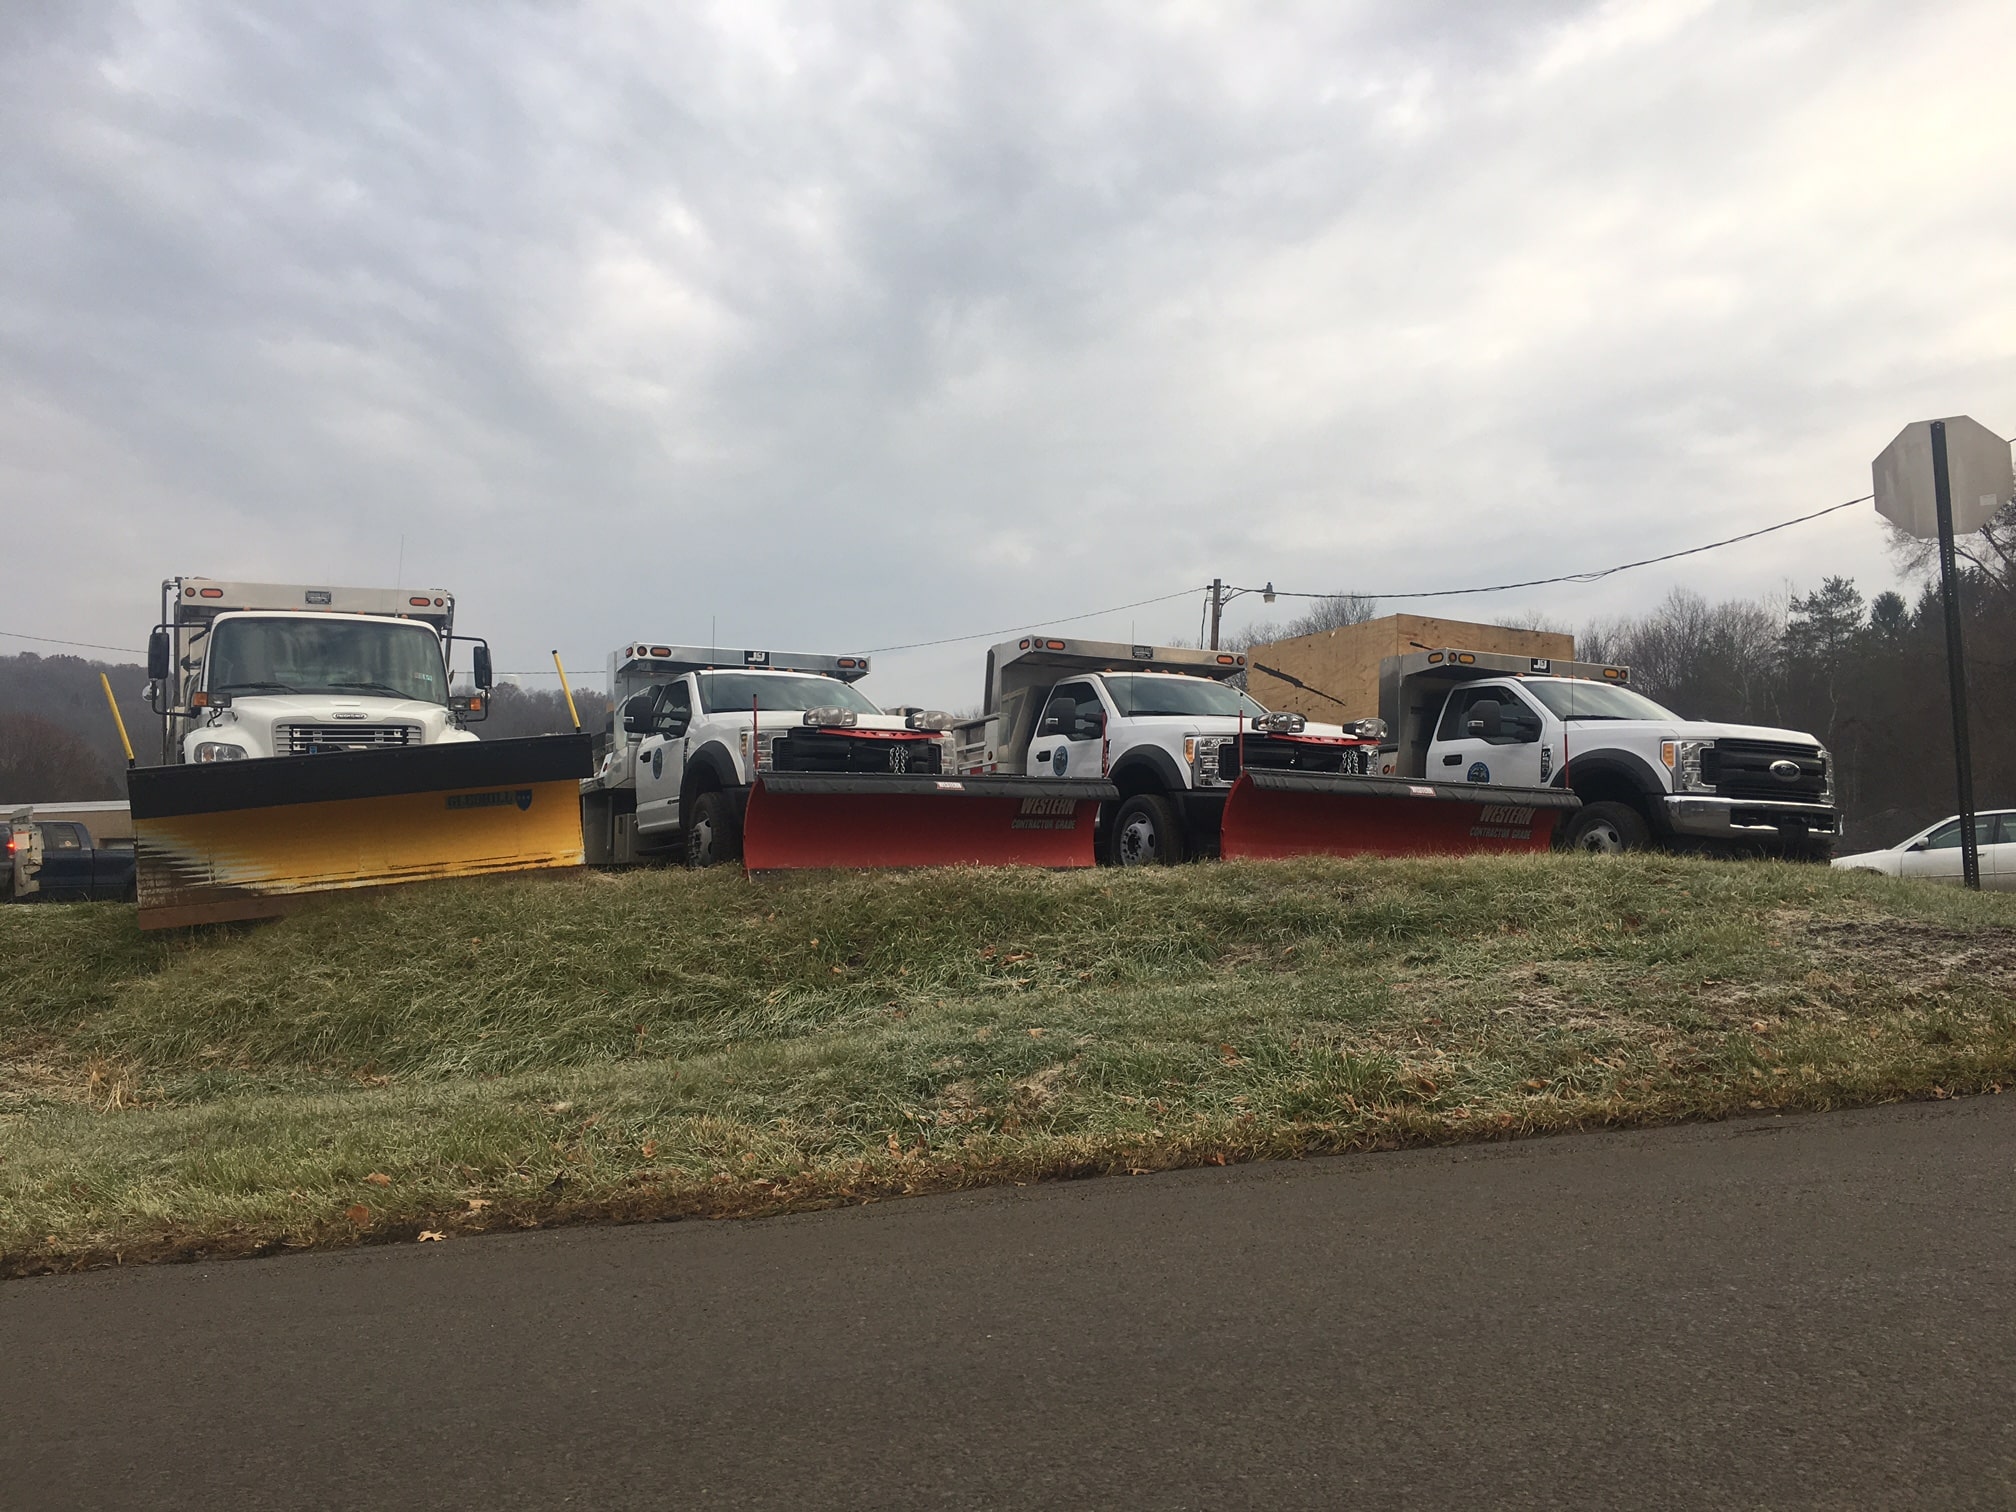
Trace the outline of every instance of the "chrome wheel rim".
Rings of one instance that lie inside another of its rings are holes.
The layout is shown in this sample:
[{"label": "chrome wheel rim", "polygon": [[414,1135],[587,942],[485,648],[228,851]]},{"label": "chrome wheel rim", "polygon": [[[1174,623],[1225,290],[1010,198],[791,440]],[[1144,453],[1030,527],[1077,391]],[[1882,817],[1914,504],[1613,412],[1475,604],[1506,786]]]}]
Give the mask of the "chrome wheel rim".
[{"label": "chrome wheel rim", "polygon": [[1136,814],[1121,828],[1118,848],[1120,864],[1124,866],[1150,864],[1159,858],[1161,849],[1154,821],[1147,814]]},{"label": "chrome wheel rim", "polygon": [[1614,825],[1607,823],[1598,823],[1585,830],[1578,840],[1577,848],[1583,851],[1598,854],[1620,854],[1626,849],[1622,835]]}]

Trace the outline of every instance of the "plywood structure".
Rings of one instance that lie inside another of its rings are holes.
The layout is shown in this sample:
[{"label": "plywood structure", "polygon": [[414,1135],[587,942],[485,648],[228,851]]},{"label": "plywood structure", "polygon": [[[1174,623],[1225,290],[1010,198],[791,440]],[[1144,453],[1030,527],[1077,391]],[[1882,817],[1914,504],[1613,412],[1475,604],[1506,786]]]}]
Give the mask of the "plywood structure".
[{"label": "plywood structure", "polygon": [[[1379,671],[1381,659],[1418,650],[1452,648],[1564,660],[1574,659],[1574,636],[1565,633],[1517,629],[1409,614],[1395,614],[1352,626],[1252,647],[1248,651],[1248,688],[1253,697],[1270,709],[1295,711],[1324,722],[1373,717],[1379,713]],[[1263,669],[1274,668],[1310,686],[1298,688]]]}]

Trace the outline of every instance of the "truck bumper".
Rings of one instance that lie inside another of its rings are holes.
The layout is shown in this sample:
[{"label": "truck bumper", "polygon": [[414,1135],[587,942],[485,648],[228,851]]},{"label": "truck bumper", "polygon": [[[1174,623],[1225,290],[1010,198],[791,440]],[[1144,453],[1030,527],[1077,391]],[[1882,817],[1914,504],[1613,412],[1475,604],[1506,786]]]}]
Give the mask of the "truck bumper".
[{"label": "truck bumper", "polygon": [[1830,805],[1779,801],[1755,801],[1707,795],[1667,796],[1664,800],[1667,822],[1675,836],[1733,843],[1780,844],[1810,849],[1820,842],[1830,842],[1839,832],[1839,812]]}]

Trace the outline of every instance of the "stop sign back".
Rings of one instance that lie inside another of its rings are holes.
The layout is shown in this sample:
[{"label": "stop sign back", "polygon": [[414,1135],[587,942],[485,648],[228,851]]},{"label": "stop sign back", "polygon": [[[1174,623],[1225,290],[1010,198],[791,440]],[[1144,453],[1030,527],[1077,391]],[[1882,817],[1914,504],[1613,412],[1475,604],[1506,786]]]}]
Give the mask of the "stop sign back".
[{"label": "stop sign back", "polygon": [[[1957,537],[1982,528],[2016,489],[2009,443],[1968,416],[1944,419],[1953,528]],[[1931,538],[1938,536],[1930,420],[1907,425],[1873,463],[1875,507],[1882,516],[1916,537]]]}]

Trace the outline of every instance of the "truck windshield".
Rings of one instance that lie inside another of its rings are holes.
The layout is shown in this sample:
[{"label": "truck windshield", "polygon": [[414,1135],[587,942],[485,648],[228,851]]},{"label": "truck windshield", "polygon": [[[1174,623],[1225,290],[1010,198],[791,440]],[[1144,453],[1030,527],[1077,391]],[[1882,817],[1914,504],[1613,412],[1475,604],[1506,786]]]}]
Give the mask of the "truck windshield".
[{"label": "truck windshield", "polygon": [[1242,692],[1215,680],[1198,677],[1162,675],[1109,674],[1103,679],[1122,717],[1173,715],[1221,716],[1235,718],[1265,715],[1269,711]]},{"label": "truck windshield", "polygon": [[817,675],[767,674],[711,672],[698,674],[703,709],[711,713],[757,710],[787,712],[834,706],[868,715],[882,712],[847,683]]},{"label": "truck windshield", "polygon": [[354,693],[402,698],[437,704],[445,703],[446,681],[439,639],[429,628],[356,618],[220,618],[213,631],[208,652],[208,689],[220,693]]},{"label": "truck windshield", "polygon": [[1610,684],[1575,680],[1556,681],[1522,681],[1521,686],[1541,701],[1556,716],[1564,719],[1591,720],[1675,721],[1679,716],[1632,690]]}]

